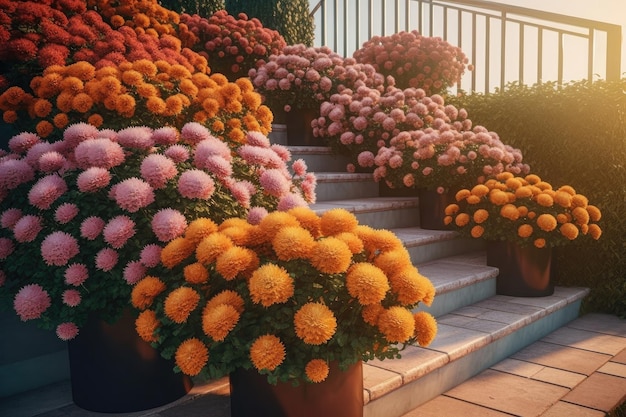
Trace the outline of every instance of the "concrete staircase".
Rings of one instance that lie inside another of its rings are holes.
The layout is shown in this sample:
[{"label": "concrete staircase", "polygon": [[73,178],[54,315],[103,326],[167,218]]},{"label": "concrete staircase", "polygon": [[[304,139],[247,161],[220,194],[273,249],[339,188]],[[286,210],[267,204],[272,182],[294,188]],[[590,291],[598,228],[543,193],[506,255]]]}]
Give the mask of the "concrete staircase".
[{"label": "concrete staircase", "polygon": [[323,147],[290,147],[294,159],[302,158],[318,179],[316,211],[322,212],[331,208],[342,207],[354,213],[362,224],[392,230],[404,242],[420,272],[431,280],[438,291],[432,306],[425,309],[434,315],[438,322],[438,336],[428,348],[410,346],[403,353],[401,360],[370,361],[364,365],[365,417],[398,417],[445,392],[552,332],[578,317],[580,305],[589,290],[582,288],[556,288],[554,295],[540,298],[520,298],[496,295],[494,282],[499,270],[486,265],[484,247],[480,241],[461,238],[454,232],[420,229],[419,224],[419,202],[417,197],[379,197],[378,184],[373,181],[371,174],[345,172],[346,160]]}]

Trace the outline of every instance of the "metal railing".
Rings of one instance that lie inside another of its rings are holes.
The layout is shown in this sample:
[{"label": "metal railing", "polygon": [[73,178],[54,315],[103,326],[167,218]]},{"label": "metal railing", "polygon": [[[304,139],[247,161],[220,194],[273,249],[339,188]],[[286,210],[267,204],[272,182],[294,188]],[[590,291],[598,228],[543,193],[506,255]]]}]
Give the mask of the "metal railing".
[{"label": "metal railing", "polygon": [[603,78],[609,80],[621,78],[622,26],[602,22],[480,0],[320,0],[312,9],[316,27],[315,46],[326,45],[343,56],[349,56],[373,35],[385,35],[417,29],[424,36],[438,36],[463,50],[476,69],[464,75],[459,87],[466,90],[487,92],[496,88],[502,88],[510,81],[529,84],[555,80],[560,84],[568,80]]}]

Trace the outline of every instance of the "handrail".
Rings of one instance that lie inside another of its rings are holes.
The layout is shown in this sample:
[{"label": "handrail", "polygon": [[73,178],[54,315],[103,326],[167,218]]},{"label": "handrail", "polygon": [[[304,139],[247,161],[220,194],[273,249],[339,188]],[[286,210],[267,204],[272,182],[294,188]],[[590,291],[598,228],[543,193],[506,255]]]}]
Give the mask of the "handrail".
[{"label": "handrail", "polygon": [[[349,56],[373,35],[387,35],[406,30],[416,30],[427,36],[439,36],[451,43],[462,48],[476,67],[475,71],[464,76],[462,83],[470,85],[469,91],[477,91],[480,83],[484,92],[496,87],[504,88],[505,82],[514,80],[523,83],[528,79],[538,82],[555,81],[562,85],[566,73],[582,67],[585,73],[577,77],[593,80],[595,74],[604,73],[598,77],[610,80],[619,79],[622,73],[621,68],[622,29],[619,25],[571,16],[480,0],[320,0],[313,7],[311,13],[316,23],[316,45],[328,45],[339,54]],[[565,45],[569,43],[577,45],[575,54],[567,56]],[[557,75],[547,75],[549,68]],[[528,71],[530,65],[535,66],[535,71]]]}]

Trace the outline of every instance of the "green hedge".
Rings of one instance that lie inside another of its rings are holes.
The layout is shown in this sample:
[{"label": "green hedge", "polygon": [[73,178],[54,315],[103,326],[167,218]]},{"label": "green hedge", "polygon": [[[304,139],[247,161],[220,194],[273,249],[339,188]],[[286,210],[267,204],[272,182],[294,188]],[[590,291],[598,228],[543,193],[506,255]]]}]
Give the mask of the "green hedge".
[{"label": "green hedge", "polygon": [[510,84],[505,89],[492,94],[473,94],[447,98],[449,103],[466,108],[472,121],[498,133],[503,142],[522,150],[525,161],[531,165],[531,171],[556,186],[568,184],[589,198],[591,203],[602,209],[601,226],[604,232],[600,240],[586,245],[574,245],[557,249],[557,284],[568,286],[584,286],[593,289],[585,304],[585,310],[613,313],[626,318],[626,78],[618,81],[575,82],[559,87],[553,83],[530,86]]}]

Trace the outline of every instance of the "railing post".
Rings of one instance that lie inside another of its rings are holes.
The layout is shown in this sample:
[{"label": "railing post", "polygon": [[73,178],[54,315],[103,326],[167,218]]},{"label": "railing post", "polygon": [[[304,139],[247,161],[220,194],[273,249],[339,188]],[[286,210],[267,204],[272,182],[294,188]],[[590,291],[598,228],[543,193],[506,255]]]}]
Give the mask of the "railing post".
[{"label": "railing post", "polygon": [[621,27],[617,26],[614,30],[607,31],[607,42],[606,75],[606,79],[612,81],[621,79],[622,75],[620,71],[621,65],[621,53],[622,31]]}]

